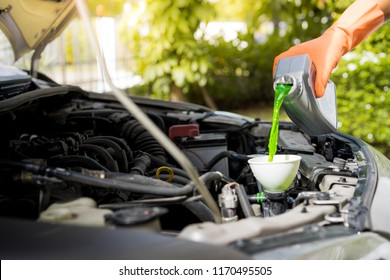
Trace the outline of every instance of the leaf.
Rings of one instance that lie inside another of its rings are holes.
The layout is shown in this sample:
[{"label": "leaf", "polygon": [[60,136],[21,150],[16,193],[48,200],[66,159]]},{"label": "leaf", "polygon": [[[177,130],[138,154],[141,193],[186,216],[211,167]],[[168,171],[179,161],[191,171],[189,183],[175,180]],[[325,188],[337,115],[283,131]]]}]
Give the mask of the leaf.
[{"label": "leaf", "polygon": [[181,87],[183,87],[185,83],[186,72],[184,68],[179,67],[174,69],[173,68],[172,74],[172,78],[176,86]]},{"label": "leaf", "polygon": [[208,63],[205,59],[201,59],[203,60],[200,60],[199,65],[199,70],[201,74],[206,74],[208,70]]}]

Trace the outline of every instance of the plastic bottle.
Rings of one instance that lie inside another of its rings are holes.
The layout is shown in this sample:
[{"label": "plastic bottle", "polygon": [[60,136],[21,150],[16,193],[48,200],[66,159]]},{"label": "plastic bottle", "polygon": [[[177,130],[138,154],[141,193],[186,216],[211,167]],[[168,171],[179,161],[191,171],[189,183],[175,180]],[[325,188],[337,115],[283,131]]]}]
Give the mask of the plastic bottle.
[{"label": "plastic bottle", "polygon": [[309,56],[305,54],[281,59],[278,62],[274,77],[274,89],[278,83],[289,84],[293,84],[292,88],[283,101],[283,107],[287,114],[294,123],[307,134],[314,136],[333,132],[337,130],[337,118],[336,89],[334,83],[329,80],[324,94],[322,98],[317,98],[314,93],[315,68]]}]

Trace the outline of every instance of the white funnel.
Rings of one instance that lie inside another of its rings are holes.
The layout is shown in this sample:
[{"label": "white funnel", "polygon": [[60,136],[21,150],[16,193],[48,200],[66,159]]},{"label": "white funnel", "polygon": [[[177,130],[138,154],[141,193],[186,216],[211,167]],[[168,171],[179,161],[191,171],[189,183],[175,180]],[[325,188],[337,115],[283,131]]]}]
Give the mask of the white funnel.
[{"label": "white funnel", "polygon": [[263,188],[266,192],[275,193],[285,192],[293,181],[298,171],[300,163],[301,157],[297,155],[288,155],[278,154],[280,155],[275,155],[272,162],[268,162],[268,155],[263,155],[257,156],[248,160],[251,169],[255,177],[259,182]]}]

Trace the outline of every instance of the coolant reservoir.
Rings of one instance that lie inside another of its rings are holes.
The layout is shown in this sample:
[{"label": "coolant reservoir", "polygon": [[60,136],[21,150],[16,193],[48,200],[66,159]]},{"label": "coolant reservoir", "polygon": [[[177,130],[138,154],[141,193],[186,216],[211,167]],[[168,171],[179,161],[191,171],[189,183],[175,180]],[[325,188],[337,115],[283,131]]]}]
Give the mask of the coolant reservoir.
[{"label": "coolant reservoir", "polygon": [[315,69],[309,56],[305,54],[280,59],[277,65],[274,77],[274,88],[278,83],[287,84],[292,84],[292,89],[283,100],[283,107],[287,114],[294,123],[307,134],[312,135],[319,135],[333,132],[337,130],[337,118],[336,89],[334,83],[329,80],[325,92],[322,98],[317,98],[314,93]]}]

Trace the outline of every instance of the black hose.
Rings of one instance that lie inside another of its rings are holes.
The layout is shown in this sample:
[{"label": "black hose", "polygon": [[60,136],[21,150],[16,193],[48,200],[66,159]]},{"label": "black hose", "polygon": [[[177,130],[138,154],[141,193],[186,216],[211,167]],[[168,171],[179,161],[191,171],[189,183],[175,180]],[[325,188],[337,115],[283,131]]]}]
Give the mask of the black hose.
[{"label": "black hose", "polygon": [[90,152],[101,157],[105,162],[108,169],[113,172],[119,172],[119,169],[117,163],[113,158],[109,152],[105,149],[99,146],[91,144],[83,144],[79,146],[80,151]]},{"label": "black hose", "polygon": [[138,157],[132,162],[133,166],[130,171],[130,174],[135,174],[144,175],[147,169],[149,168],[150,164],[150,158],[146,155],[142,155]]},{"label": "black hose", "polygon": [[148,194],[166,196],[176,196],[185,195],[191,193],[194,188],[193,184],[188,184],[180,188],[176,187],[175,185],[151,178],[138,175],[134,175],[127,177],[125,182],[124,177],[120,179],[112,179],[108,178],[102,179],[86,175],[73,171],[69,171],[59,168],[47,169],[47,175],[61,179],[68,182],[78,183],[95,187],[101,188],[114,189],[129,192],[143,194]]},{"label": "black hose", "polygon": [[45,168],[35,163],[33,163],[22,161],[8,160],[0,159],[0,166],[10,166],[15,167],[31,172],[35,174],[40,174],[44,169]]},{"label": "black hose", "polygon": [[[194,183],[191,182],[180,188],[172,184],[160,180],[138,175],[133,175],[123,176],[117,179],[109,179],[111,178],[101,179],[85,175],[79,173],[58,168],[54,169],[48,169],[47,174],[66,181],[84,184],[96,187],[106,188],[110,188],[125,191],[143,194],[148,194],[166,196],[174,196],[187,195],[193,191],[195,187]],[[218,172],[209,172],[202,175],[199,179],[203,181],[207,185],[216,180],[222,179],[223,175]],[[120,174],[116,173],[107,174],[107,175],[116,176]]]},{"label": "black hose", "polygon": [[123,149],[126,154],[128,162],[129,160],[130,162],[133,158],[133,154],[132,151],[124,139],[112,136],[94,136],[88,139],[108,139],[115,142],[116,143]]},{"label": "black hose", "polygon": [[208,172],[204,174],[199,178],[205,183],[205,184],[208,189],[210,189],[211,183],[215,181],[220,180],[224,178],[224,175],[222,173],[218,172]]},{"label": "black hose", "polygon": [[166,132],[166,130],[165,123],[163,119],[159,114],[151,112],[147,112],[147,114],[150,118],[162,131]]},{"label": "black hose", "polygon": [[[109,173],[105,175],[115,178],[116,176],[118,179],[107,178],[103,179],[82,174],[77,172],[66,170],[62,168],[44,168],[36,164],[10,160],[0,160],[0,165],[11,166],[23,169],[31,172],[35,174],[39,174],[57,178],[67,182],[78,183],[100,188],[113,189],[143,194],[159,195],[164,196],[176,196],[187,195],[193,191],[195,187],[194,183],[191,182],[180,188],[172,184],[160,180],[138,175],[131,175],[120,173]],[[220,180],[223,176],[220,172],[209,172],[202,175],[199,179],[207,185],[216,180]]]},{"label": "black hose", "polygon": [[210,160],[205,167],[205,170],[210,170],[221,160],[226,157],[227,157],[230,159],[246,161],[249,158],[245,155],[239,154],[233,151],[224,151],[219,153]]},{"label": "black hose", "polygon": [[200,221],[205,222],[209,221],[210,222],[215,222],[215,220],[212,211],[201,201],[193,201],[189,202],[184,202],[182,203],[184,207],[185,207],[197,217]]},{"label": "black hose", "polygon": [[239,184],[235,187],[240,205],[245,217],[250,217],[255,216],[255,215],[248,199],[248,197],[244,188],[243,185]]},{"label": "black hose", "polygon": [[78,167],[82,167],[93,170],[100,170],[108,172],[109,170],[104,166],[95,160],[87,156],[75,155],[66,155],[68,156],[63,156],[50,159],[49,160],[49,164],[52,165],[63,167],[71,167],[77,165]]},{"label": "black hose", "polygon": [[133,150],[145,151],[165,161],[166,155],[164,150],[161,146],[147,130],[136,120],[132,120],[125,123],[122,127],[121,132],[123,136],[130,145]]},{"label": "black hose", "polygon": [[162,160],[162,159],[155,156],[149,153],[143,151],[142,154],[146,155],[150,158],[151,162],[151,167],[153,168],[157,167],[157,168],[161,166],[165,166],[174,167],[173,165],[169,163],[165,160]]},{"label": "black hose", "polygon": [[[156,179],[138,175],[134,175],[121,173],[108,173],[106,174],[107,178],[113,178],[127,182],[127,181],[131,180],[135,177],[142,178],[146,178],[152,180],[154,180],[155,183],[162,182],[163,186],[166,186],[167,184],[172,187],[178,187],[172,184]],[[200,176],[200,180],[204,182],[204,183],[209,189],[212,182],[223,179],[224,177],[222,173],[218,172],[209,172]],[[188,181],[186,185],[184,187],[185,187],[190,184],[191,185],[195,185],[190,181]],[[178,186],[181,188],[183,188],[183,186]],[[158,187],[158,185],[155,186]],[[185,179],[187,178],[182,178]]]},{"label": "black hose", "polygon": [[113,151],[113,156],[114,156],[116,161],[117,161],[119,171],[122,172],[127,172],[128,170],[128,163],[126,154],[124,150],[115,142],[109,139],[99,138],[89,138],[82,144],[94,144],[102,146],[105,148],[111,148]]}]

